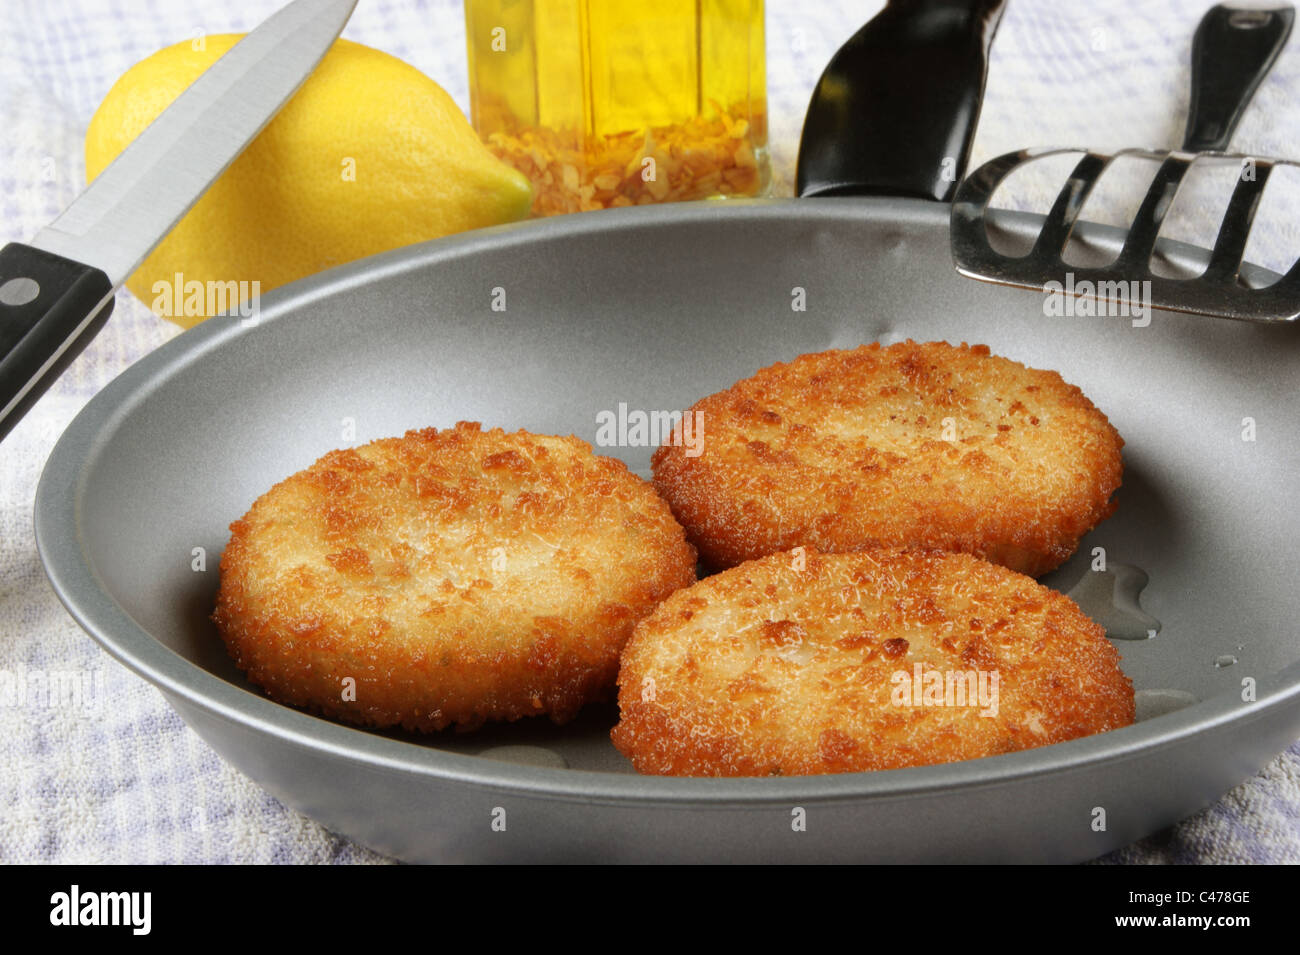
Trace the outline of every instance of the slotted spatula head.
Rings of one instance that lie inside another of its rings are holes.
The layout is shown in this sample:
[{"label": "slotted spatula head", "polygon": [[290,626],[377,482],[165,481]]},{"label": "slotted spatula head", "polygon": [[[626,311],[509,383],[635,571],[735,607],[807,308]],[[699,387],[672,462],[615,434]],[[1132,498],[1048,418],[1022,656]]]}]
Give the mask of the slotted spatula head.
[{"label": "slotted spatula head", "polygon": [[[1298,165],[1292,161],[1222,152],[1254,92],[1286,43],[1295,16],[1291,6],[1246,9],[1222,4],[1211,9],[1198,28],[1193,44],[1191,112],[1182,150],[1135,149],[1105,154],[1084,149],[1026,149],[1000,156],[977,169],[959,187],[953,201],[950,236],[957,271],[972,278],[1035,289],[1091,296],[1125,306],[1153,307],[1249,321],[1276,322],[1300,319],[1300,262],[1282,276],[1242,262],[1252,223],[1271,172],[1277,165]],[[1238,164],[1237,181],[1203,274],[1188,278],[1173,278],[1153,272],[1152,261],[1162,224],[1192,163],[1207,159]],[[1160,163],[1116,259],[1104,267],[1068,265],[1063,257],[1087,198],[1107,167],[1121,156],[1156,160]],[[1029,253],[1017,256],[997,251],[990,242],[987,225],[989,203],[1001,183],[1021,165],[1064,152],[1081,156],[1047,215]]]}]

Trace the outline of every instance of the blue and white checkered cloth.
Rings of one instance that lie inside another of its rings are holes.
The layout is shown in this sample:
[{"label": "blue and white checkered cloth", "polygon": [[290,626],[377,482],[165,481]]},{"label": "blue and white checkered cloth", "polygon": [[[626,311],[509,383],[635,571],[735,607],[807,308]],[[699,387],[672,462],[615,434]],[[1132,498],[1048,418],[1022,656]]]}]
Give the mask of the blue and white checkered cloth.
[{"label": "blue and white checkered cloth", "polygon": [[[85,402],[122,369],[178,332],[123,291],[107,328],[0,447],[0,862],[376,862],[384,859],[285,807],[226,764],[171,711],[157,691],[104,654],[66,614],[45,581],[32,538],[32,502],[40,469],[59,434]],[[1026,145],[1174,146],[1182,135],[1191,33],[1210,0],[1093,0],[1089,4],[1012,0],[996,42],[974,163]],[[26,240],[70,203],[84,183],[82,141],[89,118],[118,75],[158,48],[201,34],[249,30],[271,14],[282,0],[246,0],[220,5],[197,0],[4,0],[0,7],[0,200],[5,241]],[[1123,862],[1300,862],[1300,746],[1293,747],[1210,809],[1109,858]],[[790,194],[801,122],[813,83],[835,49],[879,8],[880,2],[768,0],[768,73],[774,193]],[[402,57],[442,84],[465,110],[469,106],[461,0],[362,0],[344,35]],[[1300,87],[1300,50],[1295,37],[1240,127],[1236,142],[1263,155],[1300,156],[1300,107],[1287,92]],[[1265,230],[1263,259],[1300,249],[1300,217],[1281,215]],[[1050,200],[1051,189],[1029,182],[1016,203],[1039,208]],[[73,679],[81,699],[69,706],[68,684],[55,693],[48,684]]]}]

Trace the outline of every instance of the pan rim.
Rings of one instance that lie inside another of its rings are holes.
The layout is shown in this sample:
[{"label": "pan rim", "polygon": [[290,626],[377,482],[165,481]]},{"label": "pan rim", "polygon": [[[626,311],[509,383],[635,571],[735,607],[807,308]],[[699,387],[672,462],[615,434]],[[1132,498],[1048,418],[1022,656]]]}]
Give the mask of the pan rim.
[{"label": "pan rim", "polygon": [[[1229,690],[1173,712],[1103,734],[999,756],[906,769],[807,777],[747,778],[678,778],[528,766],[445,751],[334,722],[284,706],[198,667],[145,630],[115,601],[96,572],[82,541],[81,504],[87,476],[102,448],[145,395],[242,331],[238,317],[220,317],[198,324],[135,362],[88,402],[56,443],[39,480],[34,509],[37,547],[50,584],[73,619],[113,657],[160,689],[174,707],[176,697],[214,717],[324,756],[346,759],[378,770],[587,803],[662,805],[705,808],[754,807],[798,801],[818,803],[903,798],[1007,785],[1023,778],[1072,773],[1154,752],[1230,723],[1252,722],[1300,700],[1300,662],[1259,678],[1256,701],[1244,704]],[[259,322],[271,322],[317,298],[327,297],[365,277],[372,281],[475,254],[479,249],[547,242],[559,237],[714,222],[737,214],[756,221],[790,218],[792,210],[811,223],[839,220],[875,221],[888,228],[908,221],[947,225],[948,205],[909,198],[839,198],[832,200],[767,199],[640,207],[525,222],[421,243],[340,266],[277,289],[263,299]]]}]

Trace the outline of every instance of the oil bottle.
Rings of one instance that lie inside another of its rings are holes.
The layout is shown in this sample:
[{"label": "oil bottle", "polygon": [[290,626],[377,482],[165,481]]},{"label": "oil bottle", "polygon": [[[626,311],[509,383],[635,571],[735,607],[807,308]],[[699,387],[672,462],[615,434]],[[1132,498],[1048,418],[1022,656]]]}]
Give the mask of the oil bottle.
[{"label": "oil bottle", "polygon": [[473,124],[491,150],[531,178],[535,188],[534,213],[540,215],[717,196],[753,196],[765,191],[769,179],[765,77],[764,3],[760,0],[477,0],[465,0]]}]

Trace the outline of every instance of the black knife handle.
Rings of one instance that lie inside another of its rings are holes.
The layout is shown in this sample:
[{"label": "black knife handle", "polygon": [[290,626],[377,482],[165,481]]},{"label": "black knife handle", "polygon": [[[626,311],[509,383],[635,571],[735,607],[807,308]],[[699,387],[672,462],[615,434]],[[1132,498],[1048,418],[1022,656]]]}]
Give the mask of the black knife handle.
[{"label": "black knife handle", "polygon": [[1206,13],[1195,32],[1192,51],[1192,81],[1188,121],[1182,149],[1191,152],[1226,150],[1236,126],[1259,84],[1268,73],[1291,33],[1295,10],[1290,6],[1250,9],[1219,4]]},{"label": "black knife handle", "polygon": [[30,246],[14,243],[0,249],[0,440],[4,437],[98,332],[112,312],[114,286],[106,274],[100,270]]},{"label": "black knife handle", "polygon": [[989,48],[1003,11],[1004,0],[893,0],[835,53],[815,88],[804,122],[796,175],[796,191],[799,196],[896,195],[949,201],[965,171],[983,97]]}]

